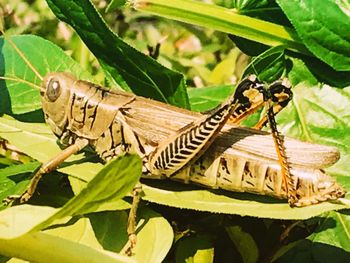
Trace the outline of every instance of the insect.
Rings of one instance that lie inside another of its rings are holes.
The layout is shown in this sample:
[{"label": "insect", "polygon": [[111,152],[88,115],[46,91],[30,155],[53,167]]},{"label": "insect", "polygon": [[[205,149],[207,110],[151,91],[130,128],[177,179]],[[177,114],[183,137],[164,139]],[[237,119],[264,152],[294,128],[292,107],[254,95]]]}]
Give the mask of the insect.
[{"label": "insect", "polygon": [[[250,76],[239,83],[234,95],[208,114],[198,114],[120,91],[112,91],[83,80],[79,80],[67,73],[50,73],[43,78],[34,68],[30,66],[42,81],[40,92],[43,109],[46,121],[54,133],[66,147],[60,154],[41,167],[34,176],[29,187],[24,194],[18,197],[21,202],[27,201],[33,194],[42,175],[54,169],[70,156],[88,145],[92,146],[100,157],[107,161],[125,152],[136,153],[144,160],[144,177],[155,178],[169,177],[175,180],[198,183],[209,187],[265,194],[288,199],[291,205],[302,206],[335,199],[344,196],[345,192],[337,183],[322,171],[323,166],[334,164],[338,156],[338,152],[329,147],[306,144],[294,140],[299,146],[316,154],[304,162],[299,158],[286,157],[284,142],[275,126],[274,117],[291,99],[290,85],[284,80],[276,81],[266,89],[254,76]],[[261,127],[269,121],[273,131],[274,143],[270,142],[268,147],[276,146],[277,157],[267,157],[265,152],[256,153],[250,141],[256,135],[265,142],[270,135],[238,128],[233,124],[224,126],[229,121],[238,123],[264,104],[267,109],[267,115],[256,126]],[[213,142],[222,140],[226,135],[235,137],[231,144],[220,143],[209,149]],[[132,240],[135,232],[135,213],[131,213],[129,234]],[[138,205],[140,188],[136,186],[134,193],[134,208]],[[178,120],[169,126],[168,118]],[[318,162],[316,156],[326,159]],[[220,147],[229,151],[215,150]],[[152,120],[147,116],[158,116]],[[9,197],[10,201],[17,197]]]}]

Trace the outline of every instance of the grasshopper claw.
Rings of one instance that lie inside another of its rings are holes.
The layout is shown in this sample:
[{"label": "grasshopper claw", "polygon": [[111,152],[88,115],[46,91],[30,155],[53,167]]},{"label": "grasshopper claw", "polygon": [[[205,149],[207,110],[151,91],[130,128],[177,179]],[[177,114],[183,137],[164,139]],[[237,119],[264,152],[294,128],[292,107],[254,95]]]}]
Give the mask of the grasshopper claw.
[{"label": "grasshopper claw", "polygon": [[33,195],[29,194],[26,190],[22,195],[10,195],[6,197],[6,198],[2,200],[2,203],[6,206],[7,206],[12,203],[16,201],[19,201],[19,203],[24,203],[28,201],[31,197]]},{"label": "grasshopper claw", "polygon": [[6,206],[10,205],[13,202],[17,200],[21,199],[22,195],[9,195],[11,196],[7,196],[4,200],[3,198],[2,203]]}]

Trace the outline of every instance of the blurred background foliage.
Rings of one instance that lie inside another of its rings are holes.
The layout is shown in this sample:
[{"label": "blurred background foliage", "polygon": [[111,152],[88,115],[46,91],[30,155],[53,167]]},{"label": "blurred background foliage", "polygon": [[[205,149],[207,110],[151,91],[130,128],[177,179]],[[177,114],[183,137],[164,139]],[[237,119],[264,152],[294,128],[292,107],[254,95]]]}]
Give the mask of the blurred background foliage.
[{"label": "blurred background foliage", "polygon": [[[227,34],[205,28],[155,17],[144,13],[137,12],[131,9],[115,9],[119,6],[108,6],[108,1],[93,1],[95,5],[113,31],[117,33],[127,43],[148,55],[160,43],[158,62],[169,68],[183,73],[186,77],[188,86],[199,87],[221,84],[236,84],[250,60],[248,56],[241,52],[227,36]],[[93,74],[97,80],[103,82],[104,74],[93,55],[88,50],[75,31],[54,16],[44,0],[28,1],[14,0],[2,5],[5,13],[5,25],[8,34],[32,34],[44,37],[58,45],[69,55],[79,62],[82,67]],[[232,7],[231,1],[214,1],[218,4],[228,7]],[[120,6],[124,5],[124,1],[119,2]]]}]

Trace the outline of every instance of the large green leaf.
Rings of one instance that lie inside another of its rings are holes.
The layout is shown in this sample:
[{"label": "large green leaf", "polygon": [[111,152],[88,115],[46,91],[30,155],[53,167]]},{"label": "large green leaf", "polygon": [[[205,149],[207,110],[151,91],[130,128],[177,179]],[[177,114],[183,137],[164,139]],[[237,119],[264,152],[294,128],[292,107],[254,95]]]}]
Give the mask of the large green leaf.
[{"label": "large green leaf", "polygon": [[349,171],[348,166],[350,159],[350,120],[348,112],[350,105],[350,88],[338,89],[319,83],[301,60],[292,58],[293,66],[288,76],[294,86],[292,90],[294,94],[293,99],[289,106],[277,116],[277,120],[282,132],[292,137],[321,144],[326,144],[336,146],[341,152],[341,160],[329,169],[335,173],[349,176]]},{"label": "large green leaf", "polygon": [[[210,191],[180,184],[160,181],[152,183],[147,182],[143,189],[145,193],[144,199],[151,202],[180,208],[184,208],[205,211],[232,214],[246,215],[264,218],[293,219],[307,219],[331,210],[336,210],[348,207],[345,205],[326,202],[321,204],[302,208],[290,208],[288,204],[284,201],[276,200],[272,198],[249,194],[231,193],[223,191]],[[23,123],[3,117],[0,120],[0,136],[7,139],[17,147],[27,153],[32,153],[40,158],[45,154],[45,149],[58,148],[53,140],[47,140],[46,135],[37,134],[32,130],[25,130],[33,128],[33,124]],[[82,188],[102,167],[95,163],[75,161],[60,170],[73,176],[73,179],[79,180]],[[35,150],[35,146],[21,148],[24,139],[28,140],[32,137],[40,141],[40,137],[44,140],[42,143],[43,149],[41,154],[34,154]],[[78,155],[73,157],[76,160],[83,155]],[[345,181],[349,181],[348,177]]]},{"label": "large green leaf", "polygon": [[184,208],[215,213],[237,214],[243,216],[250,216],[262,218],[283,219],[307,219],[321,214],[328,211],[348,208],[348,206],[341,204],[325,202],[317,205],[299,208],[292,208],[284,201],[272,198],[250,194],[240,193],[233,193],[215,190],[210,191],[191,187],[187,187],[175,184],[169,187],[169,183],[159,183],[149,184],[148,182],[144,189],[145,195],[143,199],[156,203],[179,208]]},{"label": "large green leaf", "polygon": [[136,94],[145,97],[149,97],[181,107],[188,108],[189,106],[184,79],[180,73],[168,69],[161,65],[150,57],[138,51],[124,42],[115,34],[108,27],[89,0],[80,0],[76,1],[70,0],[47,0],[50,7],[57,17],[71,25],[76,31],[90,50],[97,57],[101,64],[109,73],[119,85],[126,89],[131,90]]},{"label": "large green leaf", "polygon": [[[104,211],[106,212],[93,213],[88,215],[89,222],[84,218],[85,224],[82,225],[81,218],[77,223],[81,222],[77,227],[76,223],[72,226],[59,226],[56,228],[44,231],[64,238],[91,246],[115,252],[120,253],[128,240],[127,229],[127,225],[128,215],[127,211]],[[159,214],[146,207],[141,207],[138,212],[140,220],[137,231],[137,242],[133,257],[139,262],[147,262],[151,263],[158,262],[162,262],[171,247],[173,240],[173,232],[169,223]]]},{"label": "large green leaf", "polygon": [[[58,209],[47,207],[38,207],[26,205],[12,207],[1,212],[0,215],[1,221],[5,223],[0,225],[1,231],[0,238],[14,238],[29,232],[40,230],[49,226],[58,220],[64,219],[71,216],[93,212],[98,210],[101,204],[110,200],[119,199],[123,197],[130,192],[137,181],[138,181],[141,174],[141,162],[137,156],[127,155],[115,159],[107,164],[86,186],[80,193],[66,203],[62,208]],[[27,223],[20,223],[25,221]]]},{"label": "large green leaf", "polygon": [[349,19],[350,6],[348,1],[343,1],[325,0],[321,1],[303,0],[295,0],[287,1],[277,0],[277,2],[285,13],[295,28],[299,36],[310,51],[320,59],[339,71],[350,71],[350,40],[348,32],[348,28],[350,27],[350,17]]},{"label": "large green leaf", "polygon": [[[86,253],[91,254],[104,252],[108,249],[113,257],[118,256],[110,252],[115,252],[120,253],[128,240],[128,236],[126,232],[128,214],[124,211],[107,212],[93,213],[84,218],[75,218],[65,224],[56,224],[43,232],[52,235],[52,240],[47,242],[53,245],[57,242],[57,246],[53,254],[71,254],[82,245],[86,245]],[[21,250],[23,253],[16,255],[26,259],[32,259],[36,254],[40,254],[41,246],[35,246],[36,242],[32,244],[27,244],[34,236],[41,240],[45,240],[46,235],[39,232],[23,234],[31,229],[38,223],[43,226],[42,220],[49,216],[51,218],[57,216],[60,210],[46,207],[23,205],[11,208],[6,210],[0,214],[0,220],[5,224],[9,224],[7,228],[1,227],[1,233],[0,244],[3,245],[0,249],[0,254],[11,256],[16,256],[15,251]],[[138,240],[133,257],[139,262],[151,263],[156,262],[162,262],[171,247],[173,239],[173,232],[171,226],[163,217],[147,208],[142,208],[139,210],[140,218],[140,223],[137,230],[138,234]],[[48,258],[52,258],[52,250],[46,252]],[[63,245],[66,241],[67,247]]]},{"label": "large green leaf", "polygon": [[[0,81],[0,113],[21,114],[40,109],[41,105],[39,91],[34,85],[40,86],[40,80],[9,43],[2,36],[0,39],[0,49],[1,53],[0,60],[0,77],[10,78],[5,81]],[[64,53],[62,49],[48,41],[32,35],[24,35],[12,37],[14,43],[38,72],[43,76],[50,72],[67,71],[73,74],[78,78],[89,80],[91,77],[88,73],[82,70],[78,63]]]},{"label": "large green leaf", "polygon": [[14,257],[23,259],[27,261],[43,263],[50,262],[57,262],[78,263],[91,262],[128,263],[135,262],[135,261],[125,256],[117,255],[117,254],[101,250],[97,250],[90,247],[49,234],[40,232],[25,235],[11,240],[0,239],[0,253],[9,257]]},{"label": "large green leaf", "polygon": [[157,263],[157,262],[161,263],[169,251],[172,245],[173,241],[173,230],[171,226],[166,219],[159,214],[145,207],[140,209],[140,214],[141,219],[139,223],[138,233],[138,238],[139,242],[136,246],[135,251],[135,257],[137,260],[137,262]]}]

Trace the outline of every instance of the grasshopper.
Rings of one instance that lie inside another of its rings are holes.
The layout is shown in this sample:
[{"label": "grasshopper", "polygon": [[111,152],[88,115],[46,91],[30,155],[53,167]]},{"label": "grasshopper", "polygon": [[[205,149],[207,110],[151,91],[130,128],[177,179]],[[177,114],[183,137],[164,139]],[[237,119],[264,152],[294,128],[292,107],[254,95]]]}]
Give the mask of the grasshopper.
[{"label": "grasshopper", "polygon": [[[39,87],[44,115],[48,125],[66,148],[57,156],[43,166],[35,173],[27,190],[20,196],[10,196],[7,201],[19,198],[20,202],[25,202],[32,196],[42,175],[53,170],[69,157],[87,146],[91,146],[102,159],[108,161],[125,152],[138,154],[143,160],[144,178],[168,178],[185,182],[192,182],[214,188],[220,188],[233,191],[244,191],[270,195],[280,198],[286,198],[291,206],[303,206],[336,199],[345,195],[345,191],[331,178],[323,172],[322,168],[335,162],[339,157],[338,151],[328,147],[304,143],[294,140],[288,139],[286,145],[297,144],[296,149],[301,148],[314,153],[314,157],[308,157],[305,162],[298,155],[300,151],[287,159],[284,140],[277,130],[274,117],[292,98],[291,86],[285,79],[274,82],[267,88],[252,75],[241,81],[238,85],[235,93],[217,108],[206,114],[195,113],[121,91],[109,90],[92,83],[77,79],[68,73],[58,72],[50,73],[42,77],[9,38],[7,39],[43,83]],[[262,132],[237,127],[237,124],[261,106],[267,107],[267,113],[255,127],[260,128],[269,122],[272,130],[272,136]],[[135,223],[136,209],[139,199],[140,186],[135,186],[132,210],[129,216],[128,232],[132,246],[135,244]],[[273,154],[267,158],[266,153],[275,152],[270,148],[274,143],[277,157]],[[268,142],[268,152],[262,142]],[[232,143],[222,142],[229,137]],[[169,118],[177,120],[169,125]],[[255,138],[261,138],[261,142],[255,143]],[[260,148],[260,152],[255,152],[254,146]],[[149,115],[157,116],[150,120]],[[267,138],[274,139],[271,143]]]}]

